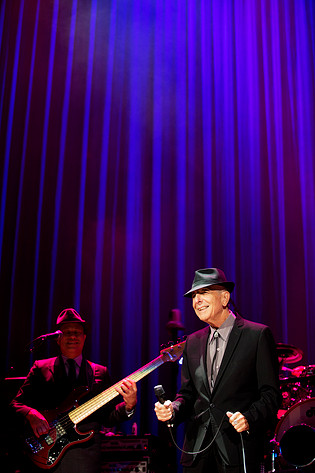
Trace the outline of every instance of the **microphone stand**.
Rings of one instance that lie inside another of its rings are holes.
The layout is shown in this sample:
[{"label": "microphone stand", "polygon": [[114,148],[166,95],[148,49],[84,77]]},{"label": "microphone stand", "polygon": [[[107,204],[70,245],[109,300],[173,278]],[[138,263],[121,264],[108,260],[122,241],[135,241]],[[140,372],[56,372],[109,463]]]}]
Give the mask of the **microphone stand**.
[{"label": "microphone stand", "polygon": [[45,334],[38,337],[34,339],[25,346],[25,351],[29,351],[31,354],[36,351],[38,351],[45,341],[48,340],[59,337],[57,336],[62,333],[61,332],[62,331],[58,331],[54,333],[49,334]]},{"label": "microphone stand", "polygon": [[[166,326],[168,333],[169,338],[172,342],[169,343],[169,345],[177,343],[179,330],[185,330],[185,326],[181,323],[181,313],[179,309],[172,309],[169,313],[169,320]],[[177,392],[177,381],[179,369],[178,362],[174,363],[170,363],[170,379],[168,384],[170,385],[170,399],[174,399]],[[174,471],[177,471],[177,458],[178,452],[176,448],[174,448],[173,444],[170,440],[169,446],[170,452],[170,462],[173,466]],[[168,427],[171,437],[176,436],[176,428]]]},{"label": "microphone stand", "polygon": [[29,351],[31,353],[38,351],[38,350],[43,344],[46,338],[40,337],[34,339],[25,346],[25,351]]},{"label": "microphone stand", "polygon": [[[172,342],[168,344],[173,344],[177,343],[178,337],[178,330],[185,330],[185,326],[181,323],[181,313],[179,309],[172,309],[169,314],[169,321],[166,325],[168,332],[169,338]],[[170,385],[171,387],[170,391],[170,395],[172,399],[175,397],[177,390],[178,362],[175,363],[171,363],[171,381]]]}]

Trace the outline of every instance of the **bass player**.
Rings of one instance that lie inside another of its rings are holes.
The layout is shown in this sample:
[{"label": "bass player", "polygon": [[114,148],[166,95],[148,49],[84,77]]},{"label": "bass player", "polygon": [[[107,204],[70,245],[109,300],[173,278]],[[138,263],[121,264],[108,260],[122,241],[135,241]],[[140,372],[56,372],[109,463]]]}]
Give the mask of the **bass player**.
[{"label": "bass player", "polygon": [[[17,416],[28,424],[33,437],[29,442],[33,449],[31,455],[26,456],[22,471],[28,473],[39,472],[49,468],[52,473],[101,473],[101,451],[99,430],[102,425],[110,427],[127,420],[133,415],[137,401],[137,390],[136,383],[127,377],[114,389],[123,397],[123,402],[116,404],[110,403],[99,409],[76,426],[69,429],[69,435],[63,435],[63,429],[67,429],[70,421],[66,414],[51,435],[51,423],[48,414],[55,410],[55,417],[59,410],[63,412],[62,404],[77,393],[87,388],[91,394],[95,395],[103,391],[111,385],[108,368],[87,360],[82,353],[86,338],[87,330],[87,323],[72,307],[62,311],[57,318],[57,327],[61,332],[57,341],[61,354],[57,357],[35,361],[24,383],[11,403],[11,405]],[[49,458],[41,459],[47,444],[56,442],[54,435],[60,435],[60,441],[49,452]],[[80,433],[91,433],[81,437]]]}]

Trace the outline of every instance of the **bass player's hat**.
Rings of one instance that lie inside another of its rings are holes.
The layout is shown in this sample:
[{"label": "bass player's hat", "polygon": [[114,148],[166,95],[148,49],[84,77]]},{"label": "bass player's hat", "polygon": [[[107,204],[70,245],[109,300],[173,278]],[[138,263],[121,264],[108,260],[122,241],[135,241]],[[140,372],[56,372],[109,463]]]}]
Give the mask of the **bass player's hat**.
[{"label": "bass player's hat", "polygon": [[225,275],[223,271],[217,268],[206,268],[195,271],[195,276],[192,284],[192,288],[183,295],[186,297],[192,297],[193,292],[202,288],[209,287],[214,285],[218,285],[222,286],[227,289],[230,293],[234,290],[235,283],[227,280]]},{"label": "bass player's hat", "polygon": [[79,323],[83,326],[85,334],[87,332],[88,328],[88,324],[80,315],[75,309],[71,308],[66,308],[68,309],[65,309],[58,315],[56,324],[59,328],[62,324],[69,323]]}]

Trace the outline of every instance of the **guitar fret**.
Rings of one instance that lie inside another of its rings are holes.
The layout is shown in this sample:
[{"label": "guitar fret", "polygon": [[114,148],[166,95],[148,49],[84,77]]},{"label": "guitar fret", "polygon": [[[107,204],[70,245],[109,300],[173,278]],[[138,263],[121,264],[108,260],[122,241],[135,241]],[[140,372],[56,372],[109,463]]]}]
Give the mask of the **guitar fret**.
[{"label": "guitar fret", "polygon": [[[93,434],[93,430],[84,434],[81,433],[71,440],[67,439],[67,433],[70,428],[72,432],[72,436],[76,435],[72,430],[74,424],[76,425],[98,409],[120,394],[115,389],[122,384],[123,379],[117,383],[83,404],[69,412],[62,418],[58,420],[56,418],[50,425],[50,430],[47,435],[42,436],[38,439],[34,437],[25,438],[28,454],[35,465],[41,468],[47,468],[54,467],[59,460],[65,448],[76,443],[87,441]],[[129,378],[136,382],[140,380],[159,366],[168,361],[175,361],[180,357],[183,351],[185,342],[180,343],[172,346],[161,351],[161,355],[129,376]]]},{"label": "guitar fret", "polygon": [[[107,389],[82,405],[78,407],[68,414],[73,424],[77,424],[83,420],[105,404],[113,399],[120,394],[114,389],[121,385],[122,380],[117,383],[111,387]],[[136,382],[138,381],[164,363],[161,355],[154,360],[149,363],[140,369],[130,375],[129,378]]]}]

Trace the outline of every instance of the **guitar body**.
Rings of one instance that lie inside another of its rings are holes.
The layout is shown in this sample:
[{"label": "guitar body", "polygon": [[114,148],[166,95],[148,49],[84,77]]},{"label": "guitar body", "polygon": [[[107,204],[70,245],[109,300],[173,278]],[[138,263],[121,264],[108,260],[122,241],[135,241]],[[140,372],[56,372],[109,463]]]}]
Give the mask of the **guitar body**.
[{"label": "guitar body", "polygon": [[[82,433],[76,429],[76,425],[118,396],[117,387],[121,385],[122,380],[93,397],[87,401],[80,405],[78,401],[82,396],[88,392],[88,388],[79,388],[74,391],[69,399],[61,406],[57,409],[50,411],[43,411],[42,413],[47,420],[50,426],[50,430],[46,435],[36,438],[33,433],[25,439],[26,453],[34,464],[40,468],[45,469],[54,468],[67,449],[79,443],[85,442],[91,438],[94,434],[93,430]],[[161,351],[159,356],[130,375],[130,379],[137,382],[164,363],[170,361],[174,362],[181,356],[186,342],[182,342],[164,349]]]},{"label": "guitar body", "polygon": [[87,388],[80,388],[74,391],[70,398],[58,409],[42,411],[42,413],[48,422],[51,428],[47,434],[43,435],[38,438],[33,434],[25,439],[25,445],[27,454],[34,464],[43,469],[49,469],[55,466],[68,448],[79,443],[85,442],[91,438],[94,434],[93,430],[83,433],[79,431],[71,420],[68,414],[72,409],[78,405],[78,400],[87,392]]}]

